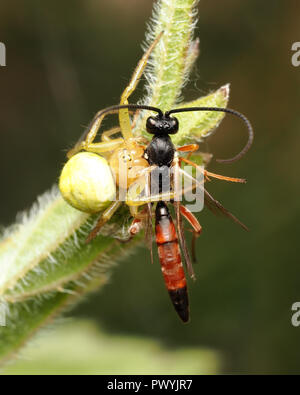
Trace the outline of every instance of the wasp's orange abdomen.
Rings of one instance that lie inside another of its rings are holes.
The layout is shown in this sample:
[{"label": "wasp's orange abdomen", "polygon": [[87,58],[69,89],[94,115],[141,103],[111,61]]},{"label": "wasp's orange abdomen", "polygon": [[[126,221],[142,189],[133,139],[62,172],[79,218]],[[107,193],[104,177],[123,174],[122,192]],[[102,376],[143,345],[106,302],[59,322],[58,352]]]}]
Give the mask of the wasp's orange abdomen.
[{"label": "wasp's orange abdomen", "polygon": [[162,202],[158,202],[156,209],[156,240],[158,248],[158,253],[162,271],[167,289],[171,298],[173,304],[178,314],[183,321],[187,322],[189,318],[189,307],[186,280],[181,257],[175,226],[168,210],[166,203]]}]

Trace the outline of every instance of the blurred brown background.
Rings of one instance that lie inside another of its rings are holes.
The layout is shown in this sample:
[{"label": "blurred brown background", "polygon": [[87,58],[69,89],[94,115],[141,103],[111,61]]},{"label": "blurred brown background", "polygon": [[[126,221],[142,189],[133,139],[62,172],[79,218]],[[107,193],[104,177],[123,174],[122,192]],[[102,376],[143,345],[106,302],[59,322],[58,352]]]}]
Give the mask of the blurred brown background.
[{"label": "blurred brown background", "polygon": [[[245,113],[255,126],[255,143],[249,154],[239,163],[228,165],[211,163],[210,170],[222,174],[247,178],[246,187],[214,181],[207,189],[251,228],[249,235],[228,221],[219,219],[206,210],[199,215],[204,231],[198,242],[199,263],[195,268],[198,280],[190,285],[192,322],[188,325],[182,325],[173,311],[164,288],[159,265],[151,266],[147,250],[141,249],[132,257],[115,268],[110,284],[99,293],[90,297],[70,314],[95,320],[110,334],[128,334],[156,339],[167,348],[200,347],[215,349],[221,356],[223,373],[299,373],[300,363],[299,347],[300,329],[291,325],[291,305],[300,300],[299,233],[300,211],[299,197],[300,91],[300,69],[291,65],[291,45],[300,39],[299,22],[300,4],[297,0],[264,2],[257,0],[201,0],[197,33],[201,40],[201,55],[184,96],[188,99],[196,98],[228,82],[232,83],[230,107]],[[65,159],[65,153],[97,110],[116,103],[142,53],[140,45],[144,38],[145,24],[151,14],[152,0],[75,0],[71,2],[30,0],[16,3],[5,0],[0,3],[0,40],[7,46],[7,67],[0,67],[0,153],[1,191],[0,221],[4,226],[14,221],[16,213],[29,207],[36,197],[56,182]],[[238,152],[246,138],[242,124],[227,117],[217,133],[201,147],[218,157],[229,157]],[[140,98],[143,92],[140,85],[134,99]]]}]

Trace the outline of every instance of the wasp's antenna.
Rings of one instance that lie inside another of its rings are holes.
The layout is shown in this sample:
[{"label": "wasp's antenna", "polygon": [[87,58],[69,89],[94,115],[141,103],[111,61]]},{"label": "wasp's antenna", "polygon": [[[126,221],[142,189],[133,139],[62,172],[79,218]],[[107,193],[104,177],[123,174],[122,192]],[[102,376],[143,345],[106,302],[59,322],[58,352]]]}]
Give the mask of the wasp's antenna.
[{"label": "wasp's antenna", "polygon": [[77,144],[83,141],[87,136],[89,132],[91,127],[98,119],[102,117],[107,113],[117,113],[119,109],[124,109],[126,108],[130,110],[147,110],[156,112],[161,116],[163,116],[163,112],[159,109],[155,107],[145,105],[129,104],[127,105],[116,105],[108,107],[97,112],[93,119],[85,129],[83,133],[77,143]]},{"label": "wasp's antenna", "polygon": [[157,112],[161,117],[163,114],[163,112],[158,108],[150,106],[144,105],[132,104],[129,104],[125,105],[116,105],[108,107],[100,111],[95,115],[94,119],[99,117],[103,115],[108,112],[115,111],[117,111],[121,109],[136,110],[147,110]]},{"label": "wasp's antenna", "polygon": [[251,146],[253,142],[254,134],[253,128],[250,122],[247,117],[240,113],[232,109],[225,108],[211,107],[192,107],[188,108],[182,108],[171,110],[165,113],[166,116],[169,116],[170,114],[183,112],[194,111],[212,111],[228,113],[234,115],[238,117],[244,121],[248,129],[248,141],[244,148],[237,155],[230,159],[217,159],[217,162],[224,163],[231,163],[236,161],[240,159],[247,153]]}]

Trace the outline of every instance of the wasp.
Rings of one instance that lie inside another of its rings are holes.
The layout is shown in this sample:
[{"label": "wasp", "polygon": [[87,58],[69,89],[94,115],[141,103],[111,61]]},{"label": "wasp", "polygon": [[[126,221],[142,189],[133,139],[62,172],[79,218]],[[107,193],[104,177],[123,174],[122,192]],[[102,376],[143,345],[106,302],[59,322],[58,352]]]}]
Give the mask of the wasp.
[{"label": "wasp", "polygon": [[[195,111],[215,111],[227,113],[238,117],[246,124],[248,131],[248,142],[239,154],[230,159],[220,161],[229,163],[240,159],[251,147],[254,135],[251,123],[244,115],[232,109],[215,107],[196,107],[172,109],[165,112],[153,106],[133,104],[128,104],[129,97],[135,89],[145,68],[150,55],[163,33],[161,33],[153,43],[137,65],[129,84],[122,94],[120,104],[99,111],[73,149],[68,152],[69,159],[62,172],[59,185],[63,196],[67,202],[79,210],[91,213],[103,211],[96,225],[88,237],[87,242],[95,238],[104,224],[112,217],[125,200],[133,218],[129,231],[132,237],[145,227],[146,239],[151,251],[151,258],[153,262],[152,247],[152,217],[154,205],[156,243],[163,276],[174,308],[183,322],[189,322],[189,308],[187,284],[182,261],[181,250],[190,276],[195,279],[192,263],[184,235],[182,217],[186,219],[192,227],[194,239],[201,233],[202,228],[196,216],[181,203],[183,189],[178,181],[182,175],[192,179],[194,186],[200,182],[185,172],[183,165],[187,164],[202,172],[205,179],[215,178],[244,184],[244,179],[228,177],[208,172],[189,159],[190,155],[199,149],[198,144],[191,144],[180,147],[175,147],[170,137],[179,131],[179,120],[172,114]],[[151,141],[133,136],[130,113],[145,110],[153,113],[146,119],[146,131],[153,136]],[[229,218],[247,230],[247,227],[210,195],[202,183],[199,187],[203,192],[205,205],[212,211]],[[101,134],[101,142],[94,142],[104,117],[109,114],[119,114],[119,126]],[[176,220],[174,224],[168,205],[169,203],[174,207]],[[123,199],[116,198],[115,185],[123,194]],[[151,191],[153,182],[157,183],[157,193],[152,195]],[[167,178],[171,183],[164,183],[162,177],[154,177],[157,173]],[[111,137],[121,133],[121,137],[111,139]]]}]

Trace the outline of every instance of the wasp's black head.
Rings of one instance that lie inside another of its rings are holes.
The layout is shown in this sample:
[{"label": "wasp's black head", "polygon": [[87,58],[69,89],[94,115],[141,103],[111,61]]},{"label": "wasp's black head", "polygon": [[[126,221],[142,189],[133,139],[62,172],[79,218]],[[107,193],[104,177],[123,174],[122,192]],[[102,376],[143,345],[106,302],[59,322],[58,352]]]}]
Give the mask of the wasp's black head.
[{"label": "wasp's black head", "polygon": [[167,115],[162,115],[160,114],[156,116],[152,116],[147,119],[146,126],[147,132],[151,134],[158,135],[165,135],[176,134],[178,131],[179,126],[178,119],[174,117],[171,117]]}]

